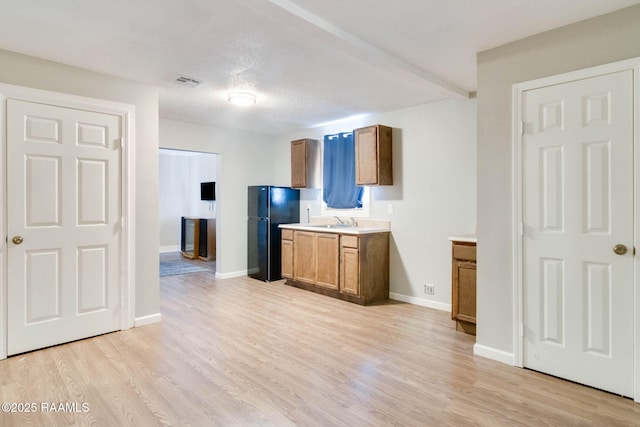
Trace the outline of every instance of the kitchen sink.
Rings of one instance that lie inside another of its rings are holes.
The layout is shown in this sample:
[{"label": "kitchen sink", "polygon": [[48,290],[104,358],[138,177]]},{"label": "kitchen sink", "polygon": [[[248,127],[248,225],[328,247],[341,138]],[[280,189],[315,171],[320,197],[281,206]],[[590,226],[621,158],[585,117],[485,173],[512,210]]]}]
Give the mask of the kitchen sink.
[{"label": "kitchen sink", "polygon": [[352,227],[351,225],[347,224],[306,224],[305,226],[321,228],[347,228]]}]

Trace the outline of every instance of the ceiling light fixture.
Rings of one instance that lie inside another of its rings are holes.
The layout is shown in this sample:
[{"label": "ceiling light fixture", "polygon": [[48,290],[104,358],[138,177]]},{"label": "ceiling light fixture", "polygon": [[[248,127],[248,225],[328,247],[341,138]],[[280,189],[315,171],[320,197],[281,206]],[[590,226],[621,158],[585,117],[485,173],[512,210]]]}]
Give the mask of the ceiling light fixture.
[{"label": "ceiling light fixture", "polygon": [[229,102],[238,105],[244,106],[248,106],[256,103],[256,96],[253,94],[245,92],[233,92],[228,94],[228,98]]}]

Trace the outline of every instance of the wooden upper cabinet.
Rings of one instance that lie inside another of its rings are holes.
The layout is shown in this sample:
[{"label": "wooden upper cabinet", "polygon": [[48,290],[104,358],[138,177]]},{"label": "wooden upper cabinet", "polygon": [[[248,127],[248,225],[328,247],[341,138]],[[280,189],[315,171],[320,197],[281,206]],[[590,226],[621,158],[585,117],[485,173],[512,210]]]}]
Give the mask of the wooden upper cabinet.
[{"label": "wooden upper cabinet", "polygon": [[356,185],[393,185],[392,160],[392,128],[381,125],[374,125],[355,130],[356,170]]},{"label": "wooden upper cabinet", "polygon": [[316,188],[320,186],[319,143],[317,140],[309,139],[296,140],[291,142],[291,188]]}]

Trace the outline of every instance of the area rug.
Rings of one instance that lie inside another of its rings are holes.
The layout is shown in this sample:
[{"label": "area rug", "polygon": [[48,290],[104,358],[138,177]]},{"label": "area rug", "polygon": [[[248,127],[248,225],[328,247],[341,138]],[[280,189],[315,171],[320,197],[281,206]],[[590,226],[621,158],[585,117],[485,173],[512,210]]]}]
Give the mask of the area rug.
[{"label": "area rug", "polygon": [[184,274],[196,272],[207,271],[207,269],[189,263],[181,260],[169,260],[165,261],[160,261],[160,277],[167,276]]}]

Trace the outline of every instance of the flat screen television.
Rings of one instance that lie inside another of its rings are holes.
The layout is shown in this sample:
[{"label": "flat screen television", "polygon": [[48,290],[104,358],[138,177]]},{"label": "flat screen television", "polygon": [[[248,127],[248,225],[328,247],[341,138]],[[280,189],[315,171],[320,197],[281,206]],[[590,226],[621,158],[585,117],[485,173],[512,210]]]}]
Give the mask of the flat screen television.
[{"label": "flat screen television", "polygon": [[201,200],[216,200],[215,193],[215,182],[205,182],[201,183]]}]

